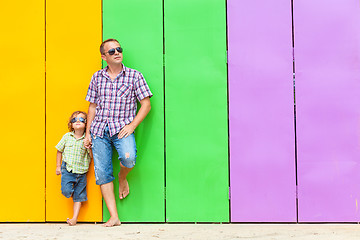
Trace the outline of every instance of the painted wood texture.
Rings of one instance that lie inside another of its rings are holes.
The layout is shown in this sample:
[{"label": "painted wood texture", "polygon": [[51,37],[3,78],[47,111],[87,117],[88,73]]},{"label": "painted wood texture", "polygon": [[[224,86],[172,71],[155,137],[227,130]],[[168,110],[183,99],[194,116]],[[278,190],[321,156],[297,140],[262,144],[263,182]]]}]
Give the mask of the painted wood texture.
[{"label": "painted wood texture", "polygon": [[[118,178],[117,174],[120,170],[119,162],[117,153],[114,151],[113,163],[115,176],[114,184],[117,207],[121,222],[165,222],[164,177],[164,123],[163,58],[163,25],[162,0],[151,1],[141,0],[124,1],[126,0],[103,0],[103,39],[116,38],[120,43],[124,50],[123,54],[124,58],[123,62],[125,66],[138,70],[143,74],[154,96],[151,99],[152,109],[145,119],[138,127],[135,132],[137,147],[137,162],[135,168],[128,174],[128,180],[130,187],[130,193],[125,199],[120,201],[118,197]],[[110,216],[106,207],[105,203],[103,203],[104,215],[104,221],[108,220]]]},{"label": "painted wood texture", "polygon": [[359,92],[360,88],[360,22],[359,1],[352,0],[340,1],[333,0],[324,2],[319,0],[294,1],[296,85],[298,151],[299,203],[299,222],[359,222],[360,218],[358,206],[360,194],[360,110],[359,106],[360,98]]},{"label": "painted wood texture", "polygon": [[[88,104],[85,98],[92,74],[101,68],[101,61],[99,49],[101,42],[101,1],[97,0],[75,2],[66,0],[67,1],[48,1],[46,5],[46,221],[64,221],[73,214],[73,201],[64,197],[61,192],[60,176],[55,175],[56,165],[56,145],[67,131],[68,133],[67,124],[72,112],[79,110],[87,112]],[[95,180],[93,164],[91,163],[89,171],[87,175],[88,179],[87,191],[88,195],[88,201],[84,203],[80,211],[79,221],[86,221],[91,222],[102,221],[102,206],[101,195],[99,187],[95,185]]]},{"label": "painted wood texture", "polygon": [[44,107],[45,101],[45,61],[44,0],[36,0],[31,2],[3,1],[0,8],[1,35],[0,42],[1,58],[0,62],[1,76],[0,100],[2,104],[0,123],[2,127],[2,134],[0,147],[1,159],[0,177],[2,196],[0,200],[0,222],[41,222],[45,220],[45,156],[44,152],[45,144],[45,111]]},{"label": "painted wood texture", "polygon": [[220,0],[202,0],[198,1],[184,0],[180,1],[166,0],[164,4],[165,44],[165,87],[166,159],[166,221],[171,222],[229,222],[228,177],[228,163],[227,114],[227,84],[226,61],[226,16],[225,2]]},{"label": "painted wood texture", "polygon": [[291,11],[291,2],[286,0],[274,1],[249,0],[245,1],[229,0],[227,8],[228,14],[228,41],[229,61],[228,65],[229,79],[229,118],[230,152],[231,219],[232,222],[296,222],[296,191],[294,113],[292,56]]}]

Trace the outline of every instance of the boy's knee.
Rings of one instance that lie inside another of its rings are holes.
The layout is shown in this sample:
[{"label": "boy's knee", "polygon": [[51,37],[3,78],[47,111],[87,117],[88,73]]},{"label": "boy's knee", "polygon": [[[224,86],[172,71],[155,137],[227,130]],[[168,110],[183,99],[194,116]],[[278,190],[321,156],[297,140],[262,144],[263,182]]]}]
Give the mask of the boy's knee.
[{"label": "boy's knee", "polygon": [[67,198],[70,198],[71,197],[73,193],[73,189],[67,188],[62,187],[61,192],[62,190],[62,194]]}]

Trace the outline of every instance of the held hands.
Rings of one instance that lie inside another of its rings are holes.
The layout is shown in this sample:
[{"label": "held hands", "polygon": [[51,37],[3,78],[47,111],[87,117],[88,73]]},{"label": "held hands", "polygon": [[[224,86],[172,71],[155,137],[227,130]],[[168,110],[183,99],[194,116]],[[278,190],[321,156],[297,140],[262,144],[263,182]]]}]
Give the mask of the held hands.
[{"label": "held hands", "polygon": [[134,126],[130,123],[130,124],[124,126],[120,131],[118,135],[119,140],[120,139],[125,137],[125,138],[132,134],[134,132],[135,128],[136,127],[132,127]]},{"label": "held hands", "polygon": [[60,175],[61,173],[61,166],[57,166],[56,169],[56,175]]},{"label": "held hands", "polygon": [[84,140],[84,147],[87,148],[91,148],[92,144],[92,142],[90,134],[86,134]]}]

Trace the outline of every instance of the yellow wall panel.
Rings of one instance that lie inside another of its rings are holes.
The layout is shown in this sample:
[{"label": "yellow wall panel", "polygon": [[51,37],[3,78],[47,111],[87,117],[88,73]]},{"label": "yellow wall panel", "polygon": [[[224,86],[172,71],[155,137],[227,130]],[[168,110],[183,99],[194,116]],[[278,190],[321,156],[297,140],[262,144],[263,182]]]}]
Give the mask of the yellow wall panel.
[{"label": "yellow wall panel", "polygon": [[0,222],[40,222],[45,220],[45,97],[45,23],[44,0],[34,0],[32,1],[22,1],[20,5],[19,1],[1,1],[0,10],[0,50],[1,54],[0,63],[0,93],[1,111],[0,124],[2,128],[0,142],[0,187],[1,191],[0,206]]},{"label": "yellow wall panel", "polygon": [[[82,0],[76,1],[64,0],[62,1],[47,1],[46,8],[46,160],[46,221],[65,221],[67,217],[72,217],[73,205],[72,199],[66,199],[61,193],[60,176],[55,175],[56,163],[56,151],[55,146],[67,131],[67,121],[73,111],[80,110],[87,112],[88,104],[85,100],[85,98],[92,74],[101,68],[101,62],[99,48],[102,38],[101,0]],[[95,185],[95,181],[93,163],[91,163],[90,170],[88,174],[88,200],[81,209],[78,221],[102,221],[102,204],[101,195],[99,187]]]}]

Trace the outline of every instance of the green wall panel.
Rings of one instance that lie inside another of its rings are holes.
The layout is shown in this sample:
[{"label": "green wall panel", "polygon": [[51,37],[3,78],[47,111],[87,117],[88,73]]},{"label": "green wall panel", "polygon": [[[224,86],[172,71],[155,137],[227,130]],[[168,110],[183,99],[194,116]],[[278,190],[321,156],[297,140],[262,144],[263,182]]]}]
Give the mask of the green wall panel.
[{"label": "green wall panel", "polygon": [[[164,181],[164,134],[163,55],[163,15],[162,0],[155,0],[151,1],[143,0],[103,0],[103,39],[116,38],[124,49],[124,62],[125,66],[136,69],[142,72],[154,96],[151,99],[152,108],[149,114],[136,130],[136,140],[138,152],[137,163],[133,171],[129,173],[128,178],[130,189],[130,195],[125,199],[120,201],[118,197],[118,179],[114,180],[115,193],[120,220],[123,222],[165,222]],[[119,172],[119,163],[116,152],[113,157],[113,161],[115,172]],[[104,221],[109,220],[109,214],[104,202]]]},{"label": "green wall panel", "polygon": [[165,90],[166,160],[166,221],[171,222],[229,222],[228,177],[227,84],[226,53],[226,12],[224,0],[164,0],[165,38]]}]

